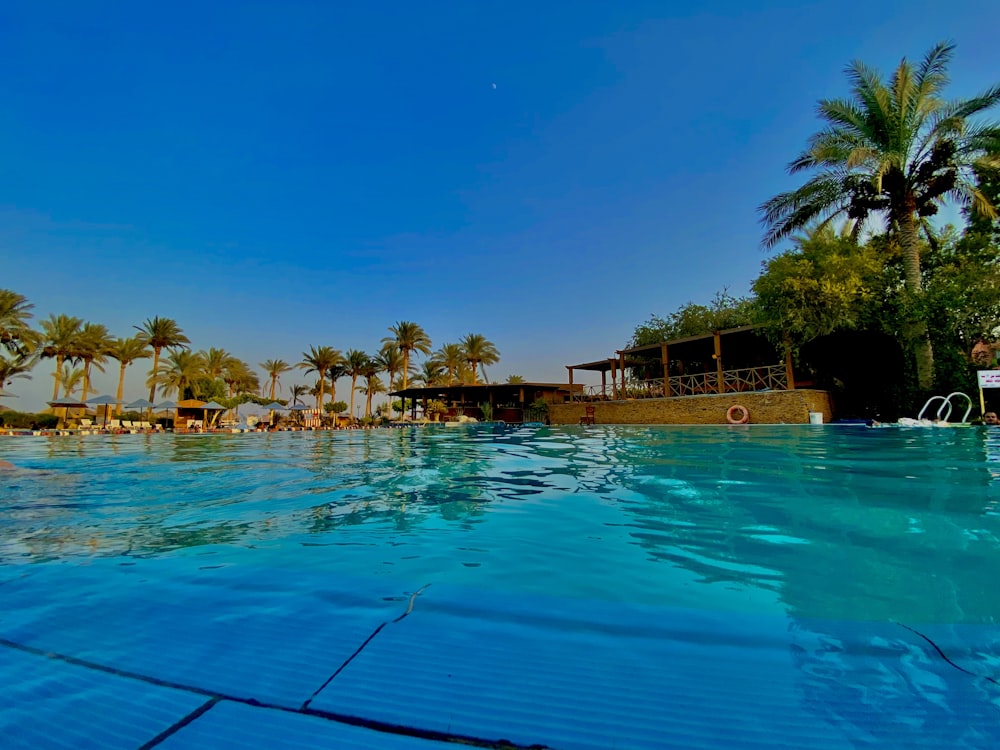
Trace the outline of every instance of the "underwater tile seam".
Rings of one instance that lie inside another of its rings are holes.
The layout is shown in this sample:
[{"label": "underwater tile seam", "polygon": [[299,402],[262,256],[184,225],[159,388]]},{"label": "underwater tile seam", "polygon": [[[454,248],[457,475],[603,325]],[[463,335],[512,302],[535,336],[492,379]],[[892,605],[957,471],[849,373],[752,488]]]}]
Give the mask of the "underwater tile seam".
[{"label": "underwater tile seam", "polygon": [[[260,709],[307,716],[387,734],[399,735],[418,739],[499,750],[545,750],[548,746],[541,744],[517,744],[504,739],[490,739],[401,725],[330,711],[311,708],[308,704],[342,672],[389,623],[383,621],[350,657],[298,708],[230,695],[137,672],[133,672],[64,654],[23,644],[0,637],[0,646],[48,659],[158,686],[205,696],[208,700],[141,746],[138,750],[150,750],[197,720],[221,702],[226,701]],[[399,622],[412,612],[415,600],[428,587],[426,585],[411,595],[406,610],[391,622]]]}]

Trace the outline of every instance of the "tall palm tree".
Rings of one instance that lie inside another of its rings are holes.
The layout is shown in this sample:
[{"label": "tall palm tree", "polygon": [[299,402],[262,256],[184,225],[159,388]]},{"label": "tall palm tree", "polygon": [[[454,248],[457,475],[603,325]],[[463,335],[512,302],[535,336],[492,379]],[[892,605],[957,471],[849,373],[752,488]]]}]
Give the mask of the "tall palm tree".
[{"label": "tall palm tree", "polygon": [[155,398],[158,372],[161,353],[164,348],[172,351],[182,349],[186,349],[190,342],[181,329],[173,319],[156,317],[145,321],[142,326],[135,326],[140,332],[139,336],[153,351],[153,363],[148,382],[150,386],[149,401],[154,402]]},{"label": "tall palm tree", "polygon": [[421,326],[415,323],[407,321],[400,321],[388,329],[393,336],[382,339],[383,344],[395,344],[403,354],[403,390],[407,389],[407,382],[410,363],[411,352],[417,351],[427,355],[431,350],[431,340]]},{"label": "tall palm tree", "polygon": [[10,358],[0,353],[0,397],[5,396],[4,391],[7,386],[11,384],[13,380],[21,378],[26,379],[30,379],[30,375],[28,374],[34,365],[36,360],[34,356],[29,354],[19,352],[11,355]]},{"label": "tall palm tree", "polygon": [[76,344],[73,353],[74,358],[82,362],[84,371],[81,400],[86,402],[90,389],[90,373],[92,365],[102,372],[104,372],[103,364],[107,359],[109,351],[115,340],[104,324],[85,323],[76,340]]},{"label": "tall palm tree", "polygon": [[203,360],[204,364],[204,376],[211,380],[221,379],[226,371],[227,367],[237,359],[223,349],[213,348],[206,350],[201,350],[199,353]]},{"label": "tall palm tree", "polygon": [[309,372],[316,372],[320,380],[317,396],[317,407],[322,413],[325,381],[328,371],[342,362],[343,358],[340,352],[328,346],[322,346],[316,347],[310,346],[310,351],[302,353],[303,359],[297,366]]},{"label": "tall palm tree", "polygon": [[63,368],[58,377],[63,389],[63,397],[67,398],[75,393],[77,389],[82,382],[83,376],[83,368],[71,368],[67,362]]},{"label": "tall palm tree", "polygon": [[436,359],[428,359],[423,362],[420,370],[415,379],[423,385],[423,387],[427,387],[444,384],[443,375],[445,371],[441,364]]},{"label": "tall palm tree", "polygon": [[[763,243],[768,248],[817,219],[828,221],[842,214],[857,220],[860,228],[872,215],[883,218],[890,236],[901,252],[906,290],[918,302],[922,293],[919,228],[923,219],[937,213],[939,204],[949,197],[983,216],[995,218],[997,211],[979,187],[974,170],[994,171],[1000,168],[1000,126],[976,122],[973,118],[1000,102],[1000,85],[968,100],[946,101],[943,96],[954,45],[941,42],[931,49],[916,68],[904,58],[888,81],[863,63],[855,60],[846,71],[851,87],[851,98],[819,101],[818,111],[826,126],[810,138],[808,149],[788,165],[790,174],[808,170],[817,172],[798,189],[775,196],[761,206],[766,230]],[[933,385],[933,353],[926,320],[917,313],[910,321],[908,337],[914,346],[919,386],[926,389]]]},{"label": "tall palm tree", "polygon": [[165,393],[176,389],[178,401],[184,399],[185,390],[192,386],[199,379],[205,377],[203,356],[199,353],[194,353],[187,349],[177,348],[169,352],[164,362],[160,364],[158,371],[154,377],[157,384],[163,385]]},{"label": "tall palm tree", "polygon": [[447,372],[448,376],[448,386],[453,385],[457,375],[459,374],[466,360],[462,344],[450,343],[444,345],[435,353],[434,357]]},{"label": "tall palm tree", "polygon": [[82,326],[82,319],[61,314],[57,315],[50,315],[48,319],[41,321],[42,337],[41,358],[53,358],[55,362],[54,376],[55,380],[52,400],[58,399],[60,384],[60,375],[64,362],[67,358],[72,359],[76,344],[76,340],[80,333]]},{"label": "tall palm tree", "polygon": [[151,355],[147,343],[136,336],[129,338],[117,338],[113,344],[108,348],[108,356],[118,361],[120,365],[120,372],[117,393],[118,404],[116,406],[116,413],[121,413],[126,368],[136,360],[142,358],[149,358]]},{"label": "tall palm tree", "polygon": [[301,397],[308,393],[309,387],[301,384],[293,384],[290,390],[291,400],[293,405],[299,404]]},{"label": "tall palm tree", "polygon": [[[396,376],[402,369],[404,365],[402,353],[396,344],[391,343],[389,344],[384,344],[377,358],[377,362],[382,370],[386,372],[388,376],[388,383],[387,388],[391,391],[394,386],[396,380]],[[390,398],[387,415],[391,419],[392,417],[392,407]]]},{"label": "tall palm tree", "polygon": [[338,364],[328,369],[327,374],[330,388],[329,393],[331,402],[336,402],[336,381],[347,374],[347,369],[343,357]]},{"label": "tall palm tree", "polygon": [[33,317],[31,311],[34,306],[22,295],[7,289],[0,289],[0,345],[13,354],[31,352],[39,342],[40,335],[31,329],[28,320]]},{"label": "tall palm tree", "polygon": [[372,400],[374,395],[386,392],[386,387],[381,381],[377,374],[379,370],[376,363],[372,361],[364,373],[365,383],[362,389],[366,395],[365,419],[370,418],[372,414]]},{"label": "tall palm tree", "polygon": [[477,367],[494,364],[499,361],[499,353],[495,345],[480,334],[471,333],[464,337],[461,344],[466,361],[472,369],[472,385],[477,384]]},{"label": "tall palm tree", "polygon": [[351,376],[351,392],[350,409],[349,413],[353,418],[355,402],[354,399],[358,377],[362,376],[371,363],[371,360],[365,352],[351,349],[345,353],[344,364],[346,370],[345,375]]},{"label": "tall palm tree", "polygon": [[268,378],[270,378],[270,398],[273,403],[275,398],[280,376],[285,373],[291,371],[291,366],[281,359],[273,360],[269,359],[259,365],[266,373]]}]

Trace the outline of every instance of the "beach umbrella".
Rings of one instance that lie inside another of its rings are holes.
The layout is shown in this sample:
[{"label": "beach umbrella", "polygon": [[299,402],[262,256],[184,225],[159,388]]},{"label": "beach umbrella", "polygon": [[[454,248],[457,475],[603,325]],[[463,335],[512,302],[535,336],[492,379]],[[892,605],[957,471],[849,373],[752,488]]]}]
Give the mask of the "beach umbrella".
[{"label": "beach umbrella", "polygon": [[104,406],[105,408],[103,425],[106,427],[108,420],[111,405],[122,403],[122,400],[108,395],[103,395],[87,400],[87,403],[94,406]]},{"label": "beach umbrella", "polygon": [[224,411],[228,408],[214,401],[210,401],[201,407],[205,414],[204,421],[203,423],[207,425],[208,419],[207,415],[208,411]]},{"label": "beach umbrella", "polygon": [[[141,398],[125,405],[125,408],[131,410],[137,410],[150,409],[153,407],[153,403],[146,399]],[[151,414],[147,414],[147,419],[151,418]]]},{"label": "beach umbrella", "polygon": [[280,410],[288,408],[284,405],[278,402],[274,401],[264,406],[264,408],[271,410]]},{"label": "beach umbrella", "polygon": [[303,404],[297,404],[284,408],[286,408],[292,411],[300,411],[309,410],[313,408]]}]

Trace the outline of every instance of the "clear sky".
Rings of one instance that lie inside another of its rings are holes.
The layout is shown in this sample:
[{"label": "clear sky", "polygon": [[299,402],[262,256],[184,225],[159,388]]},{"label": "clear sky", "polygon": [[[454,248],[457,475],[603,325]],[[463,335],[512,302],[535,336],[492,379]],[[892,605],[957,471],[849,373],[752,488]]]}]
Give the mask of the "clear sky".
[{"label": "clear sky", "polygon": [[[888,72],[904,56],[917,60],[940,39],[958,42],[951,93],[967,97],[1000,79],[1000,4],[996,0],[844,2],[387,2],[55,2],[6,0],[0,10],[0,284],[30,298],[38,319],[62,312],[105,324],[118,336],[155,314],[176,319],[197,348],[222,347],[254,365],[272,357],[296,363],[310,344],[375,351],[394,321],[412,320],[426,328],[435,348],[475,331],[488,337],[502,354],[490,377],[566,382],[565,365],[609,356],[650,313],[667,314],[688,301],[707,302],[720,288],[745,295],[764,258],[757,205],[795,183],[783,170],[816,128],[815,100],[847,95],[844,65],[859,58]],[[15,381],[5,406],[38,409],[51,393],[51,362],[44,361],[27,381]],[[142,396],[145,362],[130,369],[126,398]],[[117,366],[95,379],[98,392],[114,392]],[[285,385],[307,379],[296,372],[283,377]]]}]

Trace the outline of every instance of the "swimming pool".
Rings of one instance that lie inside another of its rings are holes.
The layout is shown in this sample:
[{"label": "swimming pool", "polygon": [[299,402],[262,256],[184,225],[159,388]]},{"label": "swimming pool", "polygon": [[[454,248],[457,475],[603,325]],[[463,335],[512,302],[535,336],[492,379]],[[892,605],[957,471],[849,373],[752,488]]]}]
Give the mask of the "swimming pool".
[{"label": "swimming pool", "polygon": [[4,440],[0,456],[25,469],[0,475],[0,676],[6,686],[0,732],[17,747],[124,747],[319,746],[431,748],[457,739],[482,746],[615,747],[997,747],[1000,732],[1000,430],[784,426],[519,428],[480,427],[267,434],[85,436]]}]

